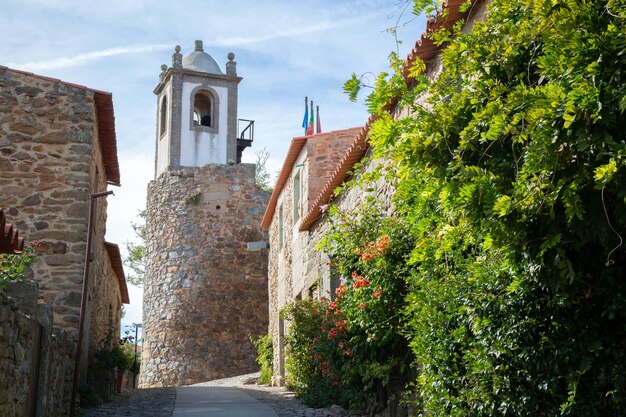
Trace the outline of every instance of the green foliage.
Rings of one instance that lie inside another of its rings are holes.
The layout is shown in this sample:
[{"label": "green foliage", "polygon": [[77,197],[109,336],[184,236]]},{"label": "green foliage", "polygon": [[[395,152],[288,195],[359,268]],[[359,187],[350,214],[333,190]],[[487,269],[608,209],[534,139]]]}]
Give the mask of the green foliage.
[{"label": "green foliage", "polygon": [[12,282],[23,281],[28,278],[28,270],[34,259],[34,247],[26,249],[24,253],[20,254],[0,254],[0,289],[5,287],[7,283]]},{"label": "green foliage", "polygon": [[201,191],[197,190],[197,191],[192,192],[186,196],[185,195],[184,202],[187,205],[197,205],[200,203],[202,195]]},{"label": "green foliage", "polygon": [[124,370],[138,371],[140,358],[135,352],[135,346],[132,342],[132,337],[127,336],[118,341],[113,339],[114,332],[108,328],[103,338],[98,344],[94,357],[96,361],[95,365],[96,369],[126,371]]},{"label": "green foliage", "polygon": [[363,85],[361,78],[357,77],[356,73],[353,73],[350,79],[345,82],[343,88],[344,93],[346,93],[351,101],[356,101],[358,95]]},{"label": "green foliage", "polygon": [[330,256],[334,272],[342,277],[342,285],[338,287],[332,301],[325,299],[320,301],[306,300],[297,302],[285,311],[286,318],[292,323],[287,340],[290,385],[311,406],[327,406],[334,403],[353,408],[364,408],[386,403],[389,394],[389,380],[406,380],[411,356],[406,338],[401,335],[404,299],[407,293],[406,278],[408,273],[404,259],[412,246],[407,232],[395,219],[384,219],[382,212],[372,201],[368,201],[355,212],[343,213],[331,206],[329,221],[333,230],[326,235],[319,248]]},{"label": "green foliage", "polygon": [[287,372],[287,385],[310,406],[323,406],[335,402],[338,398],[338,392],[333,386],[334,380],[329,372],[328,365],[320,366],[319,354],[315,357],[313,341],[320,336],[322,327],[326,324],[324,315],[327,308],[327,301],[302,300],[290,305],[286,306],[281,313],[291,324],[286,340],[287,352],[286,368]]},{"label": "green foliage", "polygon": [[[387,260],[380,271],[399,271],[398,295],[405,297],[388,310],[404,309],[390,330],[394,337],[405,333],[421,372],[415,384],[419,405],[426,416],[585,416],[626,415],[626,282],[623,278],[626,255],[621,244],[626,228],[626,131],[622,128],[626,103],[626,14],[623,1],[525,0],[492,0],[486,22],[477,22],[470,34],[461,33],[458,26],[433,35],[438,43],[449,42],[442,54],[444,71],[431,82],[418,76],[411,92],[402,85],[397,57],[392,56],[392,73],[381,75],[367,102],[374,113],[382,116],[371,129],[370,140],[376,154],[388,156],[395,165],[396,199],[394,203],[397,223],[408,232],[412,248],[410,256]],[[374,277],[379,271],[368,271],[353,254],[358,231],[344,231],[324,245],[343,275],[356,270],[357,276]],[[396,121],[384,116],[388,104],[394,99],[410,108],[411,116]],[[376,318],[344,312],[349,323],[362,319],[362,326],[374,325]],[[415,1],[415,12],[431,11],[437,1]],[[428,91],[429,106],[413,104],[416,91]],[[393,281],[376,277],[382,289]],[[376,243],[381,235],[368,237]],[[353,300],[363,302],[360,292]]]},{"label": "green foliage", "polygon": [[100,396],[94,388],[89,385],[85,384],[79,384],[77,388],[79,394],[80,400],[80,408],[92,408],[97,406],[101,404],[101,400]]},{"label": "green foliage", "polygon": [[132,284],[139,285],[143,284],[146,264],[145,261],[146,242],[147,232],[146,225],[147,211],[142,209],[139,213],[140,222],[131,222],[131,226],[139,243],[128,241],[125,243],[127,251],[127,255],[124,259],[124,265],[130,268],[131,272],[127,277],[127,281],[131,282]]},{"label": "green foliage", "polygon": [[266,334],[257,338],[256,340],[251,337],[251,341],[257,350],[257,356],[256,360],[261,368],[260,372],[259,383],[264,384],[270,384],[273,372],[273,349],[272,338],[270,334]]},{"label": "green foliage", "polygon": [[257,187],[270,193],[274,192],[273,191],[273,185],[272,185],[269,171],[267,169],[267,162],[270,155],[268,150],[265,147],[255,153],[256,159],[256,183]]}]

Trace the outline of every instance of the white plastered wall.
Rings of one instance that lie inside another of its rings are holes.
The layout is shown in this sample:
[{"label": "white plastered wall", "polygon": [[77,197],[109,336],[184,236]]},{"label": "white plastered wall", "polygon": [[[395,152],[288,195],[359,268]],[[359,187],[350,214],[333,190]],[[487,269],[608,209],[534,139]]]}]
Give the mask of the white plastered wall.
[{"label": "white plastered wall", "polygon": [[192,120],[190,116],[191,108],[191,94],[193,90],[201,84],[184,82],[183,85],[181,113],[181,143],[180,162],[181,166],[201,166],[213,163],[222,164],[227,164],[227,109],[228,97],[227,88],[210,86],[210,88],[217,93],[219,102],[218,131],[219,132],[215,133],[192,129],[190,125]]}]

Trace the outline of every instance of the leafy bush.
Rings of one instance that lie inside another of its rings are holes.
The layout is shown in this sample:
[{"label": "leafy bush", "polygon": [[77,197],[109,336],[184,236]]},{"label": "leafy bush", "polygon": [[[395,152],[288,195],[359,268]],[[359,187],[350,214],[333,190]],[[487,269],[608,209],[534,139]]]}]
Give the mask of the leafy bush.
[{"label": "leafy bush", "polygon": [[[546,0],[492,0],[485,23],[477,22],[471,33],[464,34],[453,28],[454,40],[445,28],[433,35],[439,41],[451,41],[442,54],[444,72],[431,82],[422,76],[414,79],[417,91],[428,91],[429,106],[414,104],[415,94],[405,90],[401,74],[381,78],[367,102],[381,118],[370,128],[370,139],[377,155],[387,155],[396,165],[396,214],[410,231],[415,247],[406,262],[411,271],[404,282],[409,290],[405,299],[406,335],[421,371],[416,383],[419,404],[426,416],[585,416],[626,415],[626,308],[625,253],[621,243],[626,231],[626,131],[622,128],[626,106],[626,16],[623,0],[558,1]],[[392,95],[411,107],[407,119],[393,120],[383,109]],[[433,5],[435,0],[415,0],[417,12]]]},{"label": "leafy bush", "polygon": [[268,384],[271,382],[273,371],[273,349],[272,338],[270,334],[259,336],[256,340],[251,337],[251,341],[257,350],[257,355],[256,362],[261,366],[260,372],[259,383],[264,384]]},{"label": "leafy bush", "polygon": [[101,404],[101,399],[99,395],[94,388],[88,385],[84,384],[79,384],[77,388],[80,398],[80,408],[90,408],[95,407]]},{"label": "leafy bush", "polygon": [[138,367],[139,358],[134,351],[134,344],[130,343],[126,338],[114,341],[113,336],[114,332],[109,328],[105,333],[104,337],[99,343],[94,356],[96,361],[96,369],[111,370],[115,369],[119,371],[133,370]]},{"label": "leafy bush", "polygon": [[369,200],[355,213],[342,213],[331,207],[329,220],[333,229],[324,239],[319,248],[330,255],[334,271],[342,277],[342,284],[337,290],[333,300],[307,300],[296,302],[285,310],[286,317],[292,324],[287,338],[289,383],[308,405],[325,406],[335,403],[352,408],[364,408],[386,403],[390,393],[388,389],[390,379],[406,380],[411,357],[406,338],[402,336],[403,321],[402,312],[407,289],[406,284],[407,268],[403,259],[412,247],[409,235],[395,219],[383,219],[382,212]]},{"label": "leafy bush", "polygon": [[34,259],[35,248],[39,243],[35,243],[32,248],[27,248],[23,254],[0,254],[0,289],[5,287],[7,282],[25,281],[28,277],[28,269]]}]

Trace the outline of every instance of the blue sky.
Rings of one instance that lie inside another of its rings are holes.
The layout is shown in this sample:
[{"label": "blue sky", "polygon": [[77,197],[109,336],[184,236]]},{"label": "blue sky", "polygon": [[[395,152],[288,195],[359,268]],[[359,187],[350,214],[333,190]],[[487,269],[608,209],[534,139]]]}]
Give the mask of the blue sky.
[{"label": "blue sky", "polygon": [[[192,52],[195,38],[203,40],[205,49],[223,69],[228,51],[235,53],[240,77],[238,117],[255,120],[255,135],[253,147],[244,153],[244,162],[254,162],[254,152],[265,147],[271,153],[267,168],[273,173],[279,170],[291,139],[302,134],[303,98],[308,95],[319,106],[323,131],[363,125],[368,117],[363,103],[350,103],[340,88],[352,73],[379,72],[386,70],[388,53],[397,48],[394,38],[384,30],[395,25],[404,1],[388,0],[250,1],[179,0],[175,1],[153,0],[2,0],[0,10],[0,64],[60,79],[113,93],[122,188],[113,187],[116,195],[109,197],[109,217],[107,225],[107,240],[121,244],[133,237],[130,222],[145,205],[147,183],[153,175],[156,99],[152,91],[157,83],[161,64],[170,64],[175,45],[181,45],[183,54]],[[415,19],[399,30],[401,56],[405,57],[425,27],[423,19]],[[127,306],[124,324],[141,321],[141,289],[131,288],[131,305]],[[411,19],[406,14],[401,21]]]}]

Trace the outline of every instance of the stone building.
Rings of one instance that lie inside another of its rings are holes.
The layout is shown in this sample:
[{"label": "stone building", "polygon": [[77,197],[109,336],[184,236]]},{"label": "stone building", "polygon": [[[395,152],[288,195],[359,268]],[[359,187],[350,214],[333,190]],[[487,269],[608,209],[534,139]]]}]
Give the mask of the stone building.
[{"label": "stone building", "polygon": [[154,92],[157,96],[157,117],[155,179],[148,185],[147,219],[147,266],[144,287],[143,342],[141,387],[177,386],[255,371],[256,354],[249,338],[266,333],[268,320],[267,275],[267,250],[263,249],[265,236],[258,224],[270,195],[256,186],[254,164],[241,164],[241,154],[252,142],[253,122],[246,121],[238,134],[237,91],[241,78],[237,76],[234,54],[228,54],[225,74],[212,57],[203,51],[202,42],[197,40],[195,50],[183,57],[177,45],[170,68],[163,64],[159,82]]},{"label": "stone building", "polygon": [[[279,179],[263,218],[262,227],[269,230],[270,253],[268,271],[270,306],[270,322],[269,326],[274,348],[274,361],[273,384],[283,385],[285,377],[285,355],[284,336],[288,331],[288,325],[280,317],[279,312],[287,304],[299,299],[323,297],[339,286],[341,278],[336,276],[328,265],[328,256],[315,250],[318,243],[331,226],[323,215],[323,208],[331,202],[342,211],[351,211],[364,203],[366,197],[375,197],[387,211],[392,211],[391,202],[395,187],[383,177],[364,188],[350,188],[335,196],[336,189],[349,179],[371,172],[386,161],[379,159],[371,159],[368,137],[370,127],[376,116],[371,116],[363,128],[349,129],[351,141],[331,149],[325,157],[335,162],[331,170],[306,171],[306,182],[316,182],[316,186],[307,190],[307,198],[300,202],[297,190],[302,187],[298,169],[307,165],[302,158],[307,154],[300,151],[299,142],[306,142],[307,137],[294,139],[283,165]],[[441,71],[440,48],[428,37],[431,31],[443,25],[450,27],[461,19],[466,19],[462,30],[471,30],[474,20],[484,18],[486,1],[474,1],[468,12],[463,13],[458,8],[465,0],[448,0],[443,7],[448,11],[428,21],[426,30],[407,58],[407,70],[418,56],[426,63],[426,76],[433,78]],[[398,107],[393,101],[387,106],[394,117],[407,117],[407,109]],[[355,165],[367,157],[354,174]],[[410,87],[411,79],[405,76],[405,80]],[[417,99],[425,102],[425,96]],[[307,140],[316,140],[314,135]],[[295,209],[300,204],[300,210]]]},{"label": "stone building", "polygon": [[285,332],[285,325],[280,316],[280,308],[294,300],[311,297],[318,293],[318,267],[324,261],[315,258],[316,253],[309,250],[313,243],[308,233],[300,233],[299,228],[307,213],[313,209],[315,201],[348,148],[362,128],[353,128],[294,138],[292,141],[272,195],[261,224],[264,229],[269,229],[270,250],[268,272],[270,332],[273,336],[275,375],[275,382],[280,385],[285,375],[284,364],[284,346],[282,338]]},{"label": "stone building", "polygon": [[[112,98],[111,94],[60,80],[0,66],[0,204],[11,217],[21,236],[30,242],[39,242],[35,262],[32,268],[33,277],[39,286],[39,298],[52,306],[54,326],[65,331],[76,340],[79,321],[88,232],[89,202],[93,200],[94,217],[89,272],[89,282],[84,320],[82,352],[93,352],[95,341],[99,340],[105,328],[119,329],[122,302],[128,303],[123,273],[116,269],[104,241],[107,203],[105,198],[90,198],[91,194],[105,191],[108,184],[119,186],[120,182]],[[85,374],[90,357],[84,353],[81,363],[81,377]]]}]

